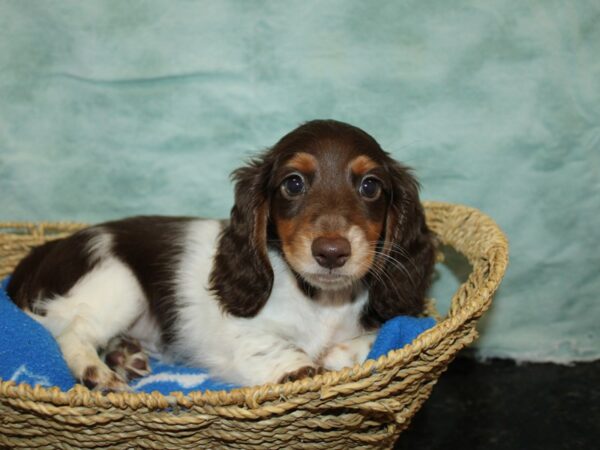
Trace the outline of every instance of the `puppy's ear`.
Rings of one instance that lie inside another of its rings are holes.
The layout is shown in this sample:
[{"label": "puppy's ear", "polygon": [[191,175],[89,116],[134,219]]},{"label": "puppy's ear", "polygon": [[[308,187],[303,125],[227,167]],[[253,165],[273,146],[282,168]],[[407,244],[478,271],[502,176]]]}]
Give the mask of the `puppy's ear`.
[{"label": "puppy's ear", "polygon": [[369,300],[363,312],[362,323],[366,328],[373,328],[398,315],[417,315],[423,311],[425,294],[429,286],[435,260],[435,249],[433,235],[426,225],[424,212],[418,196],[419,185],[409,169],[391,160],[386,167],[393,183],[386,217],[385,234],[379,244],[378,252],[372,273],[368,275],[367,282],[369,289]]},{"label": "puppy's ear", "polygon": [[273,163],[266,155],[259,159],[252,160],[248,165],[233,172],[232,177],[236,182],[235,189],[235,203],[231,211],[230,222],[222,232],[210,277],[210,287],[216,294],[224,310],[236,316],[251,317],[257,314],[268,300],[273,284],[273,272],[267,253],[267,229],[269,205],[268,185]]}]

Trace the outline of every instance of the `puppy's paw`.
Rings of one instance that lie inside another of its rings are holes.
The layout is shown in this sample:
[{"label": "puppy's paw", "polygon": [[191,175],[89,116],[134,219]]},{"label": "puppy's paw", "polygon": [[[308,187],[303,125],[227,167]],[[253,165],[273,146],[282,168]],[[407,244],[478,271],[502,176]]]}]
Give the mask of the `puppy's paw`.
[{"label": "puppy's paw", "polygon": [[308,366],[304,366],[292,372],[289,372],[285,374],[280,378],[279,383],[284,383],[299,380],[305,378],[314,376],[323,372],[323,367]]},{"label": "puppy's paw", "polygon": [[142,348],[138,341],[129,338],[117,337],[110,341],[104,353],[104,358],[107,365],[123,379],[128,381],[148,375],[151,371],[147,355],[143,352]]},{"label": "puppy's paw", "polygon": [[357,364],[364,362],[371,348],[376,337],[376,334],[365,334],[351,340],[333,345],[323,356],[320,361],[326,369],[336,371],[346,367],[351,367]]},{"label": "puppy's paw", "polygon": [[86,367],[81,377],[81,383],[91,390],[105,392],[120,392],[129,391],[130,389],[124,379],[104,365],[92,365]]}]

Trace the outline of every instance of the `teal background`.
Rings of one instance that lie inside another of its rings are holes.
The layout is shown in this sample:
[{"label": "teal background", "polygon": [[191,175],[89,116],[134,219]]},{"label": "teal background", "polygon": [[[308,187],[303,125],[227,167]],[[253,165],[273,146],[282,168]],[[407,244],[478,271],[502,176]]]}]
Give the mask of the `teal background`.
[{"label": "teal background", "polygon": [[[600,358],[600,220],[600,3],[596,1],[307,1],[46,1],[0,1],[0,220],[74,220],[91,222],[141,213],[190,214],[212,217],[226,217],[233,201],[228,174],[248,156],[275,143],[279,137],[302,122],[314,118],[336,118],[364,128],[399,159],[414,167],[423,185],[423,197],[473,205],[494,217],[511,240],[511,265],[493,307],[481,325],[482,336],[477,345],[479,355],[562,362]],[[444,306],[457,281],[444,269],[433,293]]]}]

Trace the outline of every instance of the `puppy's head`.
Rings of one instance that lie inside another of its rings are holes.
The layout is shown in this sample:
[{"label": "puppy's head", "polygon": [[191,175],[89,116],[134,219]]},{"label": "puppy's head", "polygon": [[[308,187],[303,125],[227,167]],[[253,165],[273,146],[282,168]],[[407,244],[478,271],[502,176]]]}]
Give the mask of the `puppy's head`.
[{"label": "puppy's head", "polygon": [[366,325],[375,325],[393,315],[419,312],[433,259],[433,251],[429,232],[426,227],[418,196],[418,186],[408,169],[393,160],[370,135],[355,127],[335,121],[312,121],[301,126],[284,137],[269,151],[249,165],[234,172],[236,182],[236,203],[232,211],[232,220],[221,241],[235,238],[237,252],[250,275],[246,280],[237,279],[264,291],[243,293],[250,300],[229,302],[218,292],[230,313],[247,316],[257,313],[269,296],[273,277],[267,255],[267,244],[277,247],[300,280],[314,289],[334,291],[364,283],[370,291],[369,305],[363,319]]}]

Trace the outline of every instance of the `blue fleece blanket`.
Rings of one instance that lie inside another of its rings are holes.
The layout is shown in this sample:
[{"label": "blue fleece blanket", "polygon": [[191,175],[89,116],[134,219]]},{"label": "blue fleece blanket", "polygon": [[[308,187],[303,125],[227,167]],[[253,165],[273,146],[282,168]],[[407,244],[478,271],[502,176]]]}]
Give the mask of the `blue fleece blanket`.
[{"label": "blue fleece blanket", "polygon": [[[57,386],[63,390],[69,390],[76,383],[63,358],[56,342],[47,330],[17,307],[9,298],[5,290],[8,280],[4,280],[0,287],[0,380],[12,380],[18,383],[25,382],[31,385]],[[209,376],[205,369],[168,364],[156,359],[151,359],[152,374],[140,379],[133,380],[130,384],[134,391],[147,392],[158,391],[165,394],[175,391],[188,392],[202,390],[229,390],[235,386]],[[375,359],[391,350],[398,349],[413,341],[416,336],[433,326],[435,322],[430,318],[418,318],[401,316],[388,321],[381,329],[367,359]]]}]

